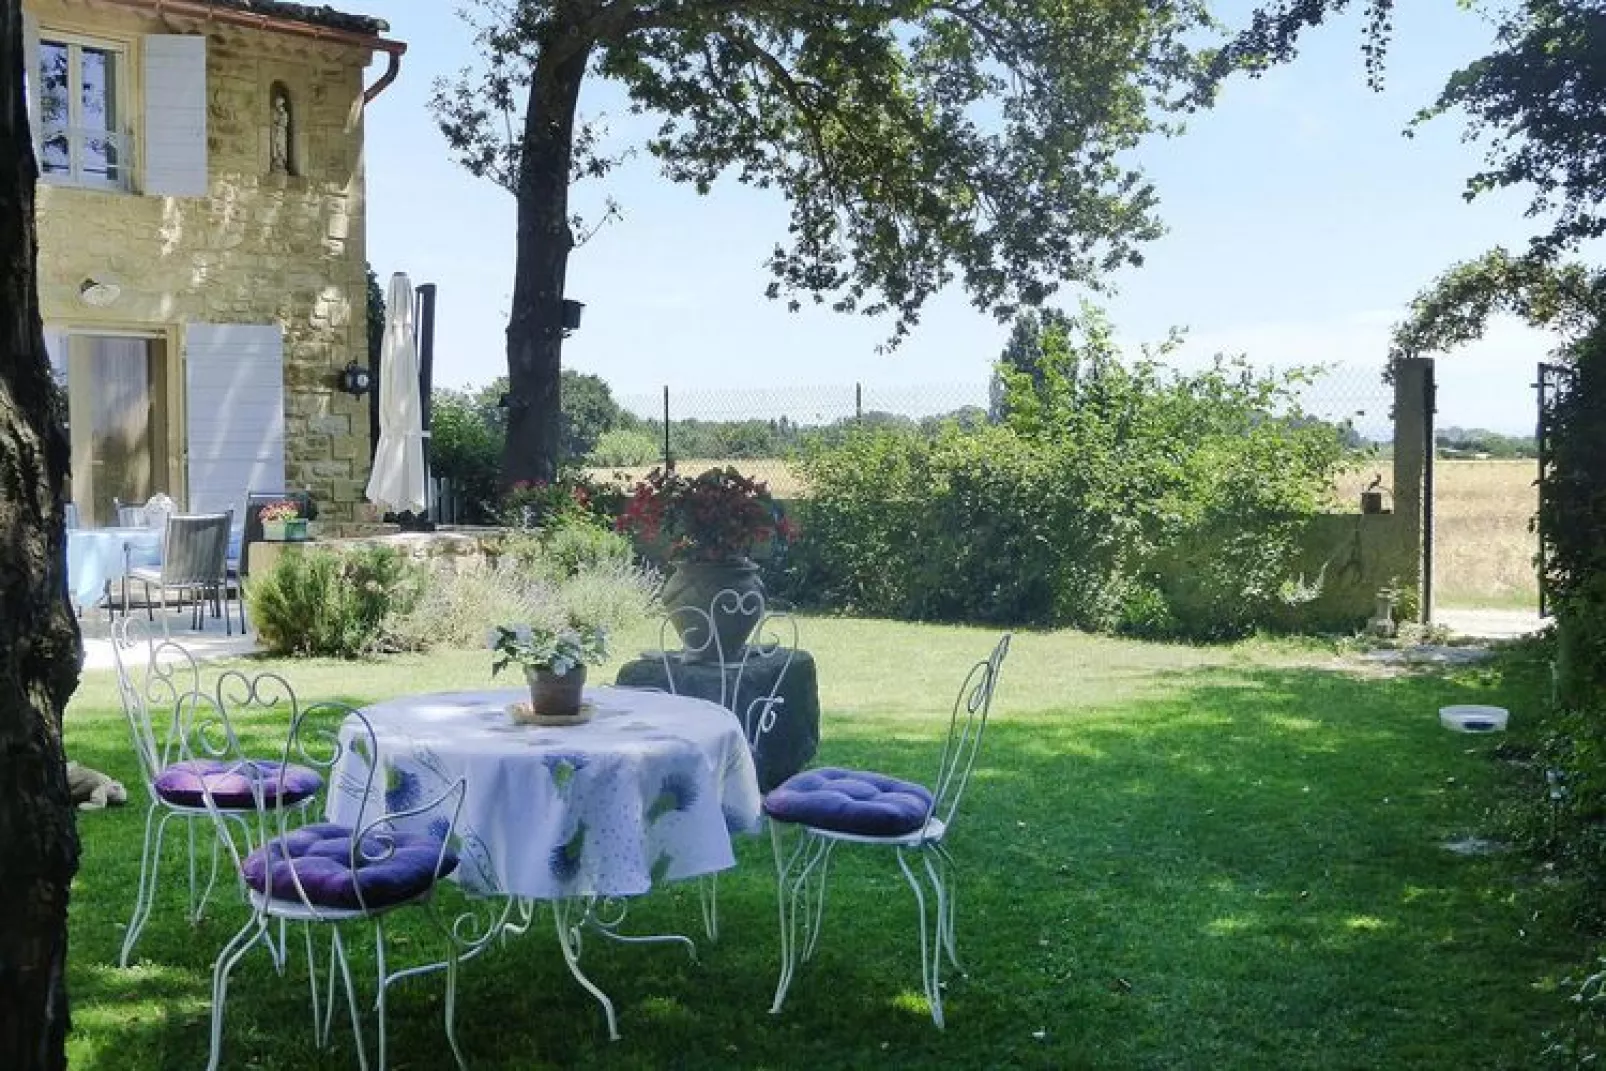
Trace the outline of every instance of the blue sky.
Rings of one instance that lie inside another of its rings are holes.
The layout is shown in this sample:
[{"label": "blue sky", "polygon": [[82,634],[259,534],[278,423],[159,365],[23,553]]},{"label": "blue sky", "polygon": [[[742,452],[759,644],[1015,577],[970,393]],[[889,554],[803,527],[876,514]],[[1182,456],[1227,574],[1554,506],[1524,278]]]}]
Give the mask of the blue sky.
[{"label": "blue sky", "polygon": [[[1338,364],[1336,382],[1379,398],[1374,376],[1386,353],[1388,330],[1414,294],[1447,266],[1500,243],[1517,247],[1534,229],[1522,191],[1462,201],[1461,186],[1482,158],[1454,115],[1434,121],[1409,140],[1400,133],[1415,110],[1429,102],[1450,71],[1487,50],[1492,29],[1451,0],[1419,0],[1399,17],[1386,93],[1372,93],[1364,84],[1358,21],[1350,17],[1311,36],[1299,61],[1257,80],[1230,83],[1214,111],[1191,118],[1186,134],[1145,144],[1137,158],[1157,186],[1168,235],[1146,248],[1146,266],[1123,273],[1107,306],[1124,343],[1158,342],[1172,325],[1189,329],[1178,364],[1192,367],[1217,352],[1244,353],[1257,365]],[[670,183],[644,154],[575,193],[581,211],[611,194],[625,213],[573,254],[568,293],[587,304],[583,328],[565,346],[565,365],[603,376],[619,395],[642,394],[667,383],[677,391],[866,383],[868,390],[985,382],[1008,329],[971,308],[957,288],[931,303],[913,337],[888,355],[875,350],[890,335],[887,322],[810,310],[795,315],[763,297],[766,252],[784,232],[786,210],[775,194],[723,182],[707,197]],[[349,0],[343,7],[384,18],[409,48],[398,80],[368,108],[369,258],[382,280],[396,269],[439,286],[436,383],[481,385],[503,371],[506,315],[513,274],[515,205],[510,193],[470,175],[450,158],[426,106],[433,80],[473,62],[471,33],[441,0]],[[1555,340],[1514,322],[1500,321],[1483,341],[1441,361],[1440,423],[1531,432],[1533,369]],[[616,140],[628,141],[644,122],[626,113],[615,88],[593,81],[581,105],[586,114],[605,113]],[[1218,16],[1236,26],[1250,5],[1220,4]]]}]

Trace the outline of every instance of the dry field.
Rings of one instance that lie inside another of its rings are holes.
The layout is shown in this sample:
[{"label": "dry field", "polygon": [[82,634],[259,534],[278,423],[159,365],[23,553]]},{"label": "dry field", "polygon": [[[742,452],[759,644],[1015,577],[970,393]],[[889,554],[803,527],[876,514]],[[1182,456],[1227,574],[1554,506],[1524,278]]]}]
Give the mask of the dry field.
[{"label": "dry field", "polygon": [[[1537,586],[1533,561],[1538,544],[1528,525],[1537,507],[1536,462],[1530,461],[1440,461],[1436,464],[1436,549],[1434,574],[1435,604],[1446,607],[1529,608],[1537,605]],[[796,498],[805,488],[781,460],[730,461],[687,459],[676,462],[678,470],[693,474],[714,466],[733,464],[744,473],[766,480],[777,498]],[[1340,478],[1336,494],[1344,509],[1355,510],[1359,492],[1379,470],[1387,484],[1392,482],[1392,467],[1386,459]],[[631,481],[645,475],[650,467],[624,471]],[[597,469],[592,474],[607,479],[613,471]]]},{"label": "dry field", "polygon": [[[676,470],[682,474],[694,475],[713,467],[733,466],[746,475],[766,481],[773,495],[778,498],[789,499],[799,497],[803,492],[803,482],[792,474],[786,462],[779,459],[738,459],[734,460],[706,459],[676,459]],[[619,476],[629,486],[648,474],[656,465],[616,468],[599,467],[588,469],[588,474],[599,480],[612,480]]]},{"label": "dry field", "polygon": [[1528,526],[1537,509],[1537,462],[1530,460],[1511,461],[1439,461],[1435,467],[1436,507],[1435,603],[1453,607],[1537,607],[1536,553],[1538,541]]}]

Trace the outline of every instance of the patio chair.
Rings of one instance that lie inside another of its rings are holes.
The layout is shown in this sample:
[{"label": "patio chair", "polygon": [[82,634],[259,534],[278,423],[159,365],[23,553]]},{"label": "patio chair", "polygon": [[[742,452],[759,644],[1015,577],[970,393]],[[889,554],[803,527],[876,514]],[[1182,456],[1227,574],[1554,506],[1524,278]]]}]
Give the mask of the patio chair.
[{"label": "patio chair", "polygon": [[[829,861],[834,848],[843,843],[892,849],[902,872],[914,892],[919,913],[922,983],[936,1026],[943,1027],[941,976],[943,955],[958,969],[954,923],[953,861],[945,843],[975,764],[999,674],[1012,637],[1005,633],[989,657],[973,666],[956,698],[934,788],[867,771],[821,768],[798,773],[766,796],[763,810],[768,817],[777,869],[782,961],[771,1013],[779,1013],[799,961],[813,956],[823,921]],[[921,863],[935,899],[929,931],[926,892],[909,860]],[[798,835],[790,852],[783,845],[787,828],[796,828]]]},{"label": "patio chair", "polygon": [[130,527],[141,528],[149,526],[148,516],[144,505],[125,503],[115,496],[112,501],[116,527]]},{"label": "patio chair", "polygon": [[[199,922],[217,877],[218,846],[210,828],[212,817],[201,801],[201,788],[229,775],[224,764],[191,754],[181,728],[183,709],[199,693],[200,673],[194,657],[181,645],[168,639],[158,643],[147,639],[138,619],[125,616],[112,626],[112,644],[118,690],[148,799],[135,904],[119,955],[119,966],[127,967],[156,898],[164,836],[171,821],[184,822],[188,852],[188,921]],[[286,809],[303,812],[313,804],[323,781],[314,771],[297,765],[287,774],[283,800]],[[198,897],[196,865],[197,821],[202,823],[201,834],[211,841],[211,873]],[[232,798],[220,795],[215,800],[221,812],[242,823],[252,804],[237,791]],[[261,763],[261,771],[274,770],[272,763]]]},{"label": "patio chair", "polygon": [[[682,606],[667,610],[660,623],[660,646],[664,677],[670,693],[713,699],[738,717],[756,764],[762,751],[764,736],[775,726],[784,700],[779,691],[799,648],[797,621],[790,613],[768,611],[763,592],[726,589],[715,593],[708,607]],[[757,622],[749,642],[736,651],[725,651],[713,618],[722,614],[752,616]],[[699,880],[699,891],[705,929],[711,941],[718,938],[717,873]],[[774,678],[759,688],[743,687],[751,671],[762,665]],[[689,688],[693,681],[704,684],[712,675],[715,687]]]},{"label": "patio chair", "polygon": [[210,599],[215,608],[221,607],[227,634],[232,634],[232,620],[227,611],[226,559],[233,509],[221,514],[172,515],[167,519],[161,564],[158,568],[131,566],[125,571],[124,594],[124,615],[128,612],[128,579],[142,583],[148,618],[152,613],[151,589],[154,584],[158,591],[164,634],[168,629],[167,607],[170,592],[180,598],[180,606],[186,594],[194,599],[192,628],[202,628],[206,602]]},{"label": "patio chair", "polygon": [[[219,1066],[229,974],[254,944],[265,944],[279,967],[285,953],[284,924],[302,922],[310,977],[315,1038],[320,1048],[328,1045],[333,1020],[336,971],[343,981],[360,1067],[368,1067],[359,1002],[341,933],[343,923],[373,924],[377,969],[375,1009],[379,1068],[387,1066],[386,992],[393,982],[444,967],[446,977],[444,1016],[446,1037],[459,1067],[467,1067],[455,1031],[456,986],[460,954],[456,936],[434,910],[433,892],[458,866],[454,837],[467,786],[460,776],[431,798],[400,810],[389,808],[379,748],[374,728],[362,711],[334,702],[301,705],[287,681],[272,672],[249,678],[235,670],[220,675],[214,695],[196,706],[190,728],[197,742],[216,742],[210,755],[225,762],[251,786],[254,837],[240,838],[225,796],[210,790],[202,798],[231,857],[251,917],[220,952],[214,964],[209,1071]],[[292,828],[296,813],[287,776],[294,759],[310,763],[329,777],[348,752],[362,760],[356,771],[348,764],[341,776],[362,777],[363,801],[351,826],[324,822]],[[391,972],[386,961],[385,922],[390,912],[408,906],[422,907],[447,939],[444,963]],[[255,708],[285,710],[291,718],[282,760],[271,770],[240,753],[229,720]],[[314,926],[329,927],[328,987],[320,1002],[317,956],[312,935]],[[276,923],[281,935],[277,945],[272,934]]]}]

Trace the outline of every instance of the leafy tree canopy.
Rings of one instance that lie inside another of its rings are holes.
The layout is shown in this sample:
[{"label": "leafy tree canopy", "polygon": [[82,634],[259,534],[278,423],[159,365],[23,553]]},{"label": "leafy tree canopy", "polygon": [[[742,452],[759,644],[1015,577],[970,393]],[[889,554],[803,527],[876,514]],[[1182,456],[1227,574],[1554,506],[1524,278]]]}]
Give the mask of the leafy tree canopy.
[{"label": "leafy tree canopy", "polygon": [[[1606,37],[1606,5],[1599,0],[1524,0],[1501,5],[1493,15],[1498,39],[1492,52],[1453,74],[1435,102],[1419,113],[1411,126],[1456,109],[1468,115],[1467,137],[1487,146],[1484,167],[1467,180],[1464,195],[1468,200],[1496,188],[1523,187],[1533,190],[1528,215],[1549,217],[1549,227],[1534,237],[1530,254],[1545,259],[1606,233],[1606,218],[1598,209],[1606,194]],[[1212,58],[1195,98],[1196,104],[1209,100],[1220,80],[1238,70],[1256,75],[1295,56],[1302,32],[1353,6],[1363,10],[1367,28],[1364,47],[1370,81],[1379,86],[1392,27],[1393,0],[1283,0],[1256,11],[1248,26]]]},{"label": "leafy tree canopy", "polygon": [[1394,329],[1391,358],[1424,356],[1458,347],[1482,337],[1491,315],[1501,312],[1517,316],[1532,326],[1552,328],[1573,339],[1592,330],[1606,307],[1606,275],[1575,264],[1554,264],[1529,256],[1517,257],[1498,247],[1480,257],[1453,266],[1413,299],[1408,318]]},{"label": "leafy tree canopy", "polygon": [[[451,145],[467,168],[520,190],[528,140],[508,134],[526,91],[535,106],[545,62],[571,52],[590,56],[585,72],[621,83],[635,110],[663,117],[648,146],[668,177],[707,192],[720,175],[781,192],[792,205],[788,237],[769,257],[770,294],[797,306],[804,295],[842,311],[893,314],[895,338],[907,333],[927,297],[958,277],[979,306],[1005,313],[1042,301],[1062,279],[1091,285],[1117,265],[1139,262],[1138,244],[1159,234],[1153,189],[1119,158],[1176,106],[1199,69],[1185,39],[1206,22],[1202,3],[1141,0],[634,0],[475,0],[483,67],[436,86],[434,110]],[[611,162],[598,154],[595,130],[582,125],[575,134],[571,175],[603,174]]]}]

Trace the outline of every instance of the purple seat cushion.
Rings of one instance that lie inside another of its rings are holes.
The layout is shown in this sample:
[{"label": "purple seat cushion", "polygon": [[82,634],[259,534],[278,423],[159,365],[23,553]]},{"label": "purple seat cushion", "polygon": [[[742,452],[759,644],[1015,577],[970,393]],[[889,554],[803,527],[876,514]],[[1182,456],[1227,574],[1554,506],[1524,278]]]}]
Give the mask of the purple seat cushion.
[{"label": "purple seat cushion", "polygon": [[[161,798],[174,805],[204,807],[204,795],[209,792],[218,808],[233,810],[246,810],[254,807],[253,781],[261,782],[263,799],[270,807],[277,800],[280,784],[280,762],[254,761],[248,765],[233,761],[196,759],[174,763],[163,770],[156,779],[155,790]],[[298,765],[286,766],[283,781],[285,806],[298,803],[316,794],[322,786],[322,779],[316,772]]]},{"label": "purple seat cushion", "polygon": [[843,833],[870,836],[900,836],[922,828],[929,814],[932,802],[931,794],[924,786],[871,772],[828,767],[801,772],[791,777],[764,797],[764,810],[772,819]]},{"label": "purple seat cushion", "polygon": [[353,829],[327,822],[304,826],[251,853],[241,868],[250,888],[281,900],[300,901],[304,890],[306,900],[317,907],[381,909],[413,899],[455,870],[459,857],[448,846],[443,853],[441,838],[422,833],[369,834],[353,865],[352,851]]}]

